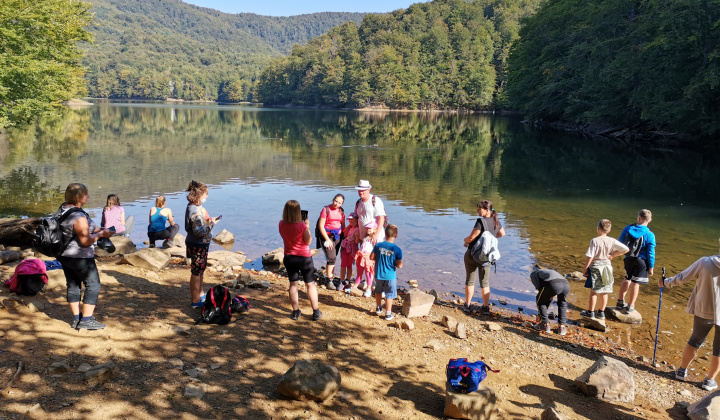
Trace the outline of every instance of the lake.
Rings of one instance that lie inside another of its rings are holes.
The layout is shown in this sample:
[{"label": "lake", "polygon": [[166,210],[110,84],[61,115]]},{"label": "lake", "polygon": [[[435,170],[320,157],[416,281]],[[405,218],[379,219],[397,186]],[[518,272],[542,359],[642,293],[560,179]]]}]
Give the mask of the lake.
[{"label": "lake", "polygon": [[[259,255],[283,245],[276,227],[286,200],[296,198],[314,221],[337,192],[346,195],[346,211],[354,207],[358,179],[369,179],[374,193],[383,199],[391,222],[399,227],[398,245],[403,249],[405,266],[399,271],[400,284],[415,278],[423,290],[434,289],[464,297],[463,239],[472,229],[477,201],[492,200],[508,235],[499,241],[502,257],[491,277],[492,301],[506,300],[510,308],[525,306],[534,314],[534,292],[528,276],[535,263],[564,273],[582,270],[585,252],[599,219],[608,217],[614,224],[611,236],[617,237],[626,224],[633,223],[640,208],[653,210],[652,228],[658,240],[655,280],[642,289],[638,309],[646,321],[636,329],[646,350],[648,327],[654,331],[658,291],[655,281],[663,265],[672,276],[703,255],[717,254],[720,231],[720,166],[713,161],[718,151],[631,147],[611,140],[592,139],[550,131],[539,131],[522,124],[519,117],[459,114],[269,109],[256,107],[135,102],[119,103],[97,101],[93,106],[64,112],[25,128],[10,130],[0,138],[0,215],[41,215],[56,209],[69,182],[84,182],[90,189],[89,210],[98,223],[107,193],[117,193],[126,212],[138,220],[130,238],[140,246],[146,240],[145,221],[157,195],[163,194],[181,226],[186,202],[184,190],[192,179],[207,183],[211,190],[205,206],[212,215],[224,215],[217,229],[225,228],[237,236],[233,250],[245,252],[258,270]],[[693,286],[665,291],[662,308],[676,309],[662,314],[661,329],[666,331],[667,344],[673,352],[687,340],[691,316],[682,310]],[[581,283],[573,283],[570,301],[584,310],[588,295]],[[614,261],[616,284],[623,274],[621,260]],[[629,334],[613,337],[631,346],[636,339]],[[314,259],[317,268],[325,264],[322,254]],[[609,305],[615,304],[616,293],[610,296]]]}]

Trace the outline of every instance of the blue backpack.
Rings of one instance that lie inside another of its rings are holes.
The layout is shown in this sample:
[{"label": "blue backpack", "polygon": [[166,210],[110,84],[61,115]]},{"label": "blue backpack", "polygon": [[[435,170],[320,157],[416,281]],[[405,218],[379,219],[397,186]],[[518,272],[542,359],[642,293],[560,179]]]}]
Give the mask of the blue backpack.
[{"label": "blue backpack", "polygon": [[500,370],[493,370],[482,361],[468,362],[465,357],[460,359],[450,359],[446,369],[447,382],[456,390],[462,393],[474,392],[478,390],[479,385],[487,376],[488,369],[497,374]]}]

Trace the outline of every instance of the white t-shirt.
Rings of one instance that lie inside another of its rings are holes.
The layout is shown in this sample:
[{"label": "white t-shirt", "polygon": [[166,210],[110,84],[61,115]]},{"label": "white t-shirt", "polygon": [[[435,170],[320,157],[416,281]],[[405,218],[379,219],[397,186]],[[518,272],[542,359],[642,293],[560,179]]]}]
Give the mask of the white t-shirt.
[{"label": "white t-shirt", "polygon": [[[373,221],[377,222],[376,217],[381,216],[386,216],[382,200],[376,196],[370,195],[370,197],[365,203],[361,200],[356,206],[355,210],[358,216],[358,225],[360,228],[361,237],[365,237],[365,225]],[[378,226],[378,230],[380,231],[380,238],[378,242],[384,241],[385,237],[384,226]],[[373,197],[375,197],[375,206],[373,206]]]},{"label": "white t-shirt", "polygon": [[627,252],[629,250],[626,245],[611,237],[604,236],[593,238],[591,241],[588,249],[585,255],[590,258],[594,258],[596,260],[609,260],[609,254],[618,251],[623,250]]}]

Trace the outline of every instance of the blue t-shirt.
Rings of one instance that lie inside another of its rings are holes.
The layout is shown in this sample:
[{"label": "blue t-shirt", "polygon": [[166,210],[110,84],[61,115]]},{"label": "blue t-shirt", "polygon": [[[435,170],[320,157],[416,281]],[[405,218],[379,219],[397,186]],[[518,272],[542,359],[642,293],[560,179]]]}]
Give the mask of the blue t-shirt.
[{"label": "blue t-shirt", "polygon": [[396,279],[396,269],[395,262],[398,260],[402,260],[402,251],[398,246],[391,242],[384,241],[375,245],[372,252],[375,254],[376,267],[375,265],[376,275],[378,280],[392,280]]}]

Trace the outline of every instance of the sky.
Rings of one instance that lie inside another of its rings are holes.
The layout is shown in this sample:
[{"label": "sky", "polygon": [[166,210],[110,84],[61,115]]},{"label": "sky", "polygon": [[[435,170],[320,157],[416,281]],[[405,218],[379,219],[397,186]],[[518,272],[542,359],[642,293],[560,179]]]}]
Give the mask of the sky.
[{"label": "sky", "polygon": [[320,12],[370,12],[383,13],[407,7],[414,3],[420,2],[422,0],[369,0],[348,2],[333,0],[316,0],[312,1],[294,0],[262,0],[258,1],[236,0],[182,0],[188,3],[217,10],[227,13],[252,13],[271,16],[289,16]]}]

